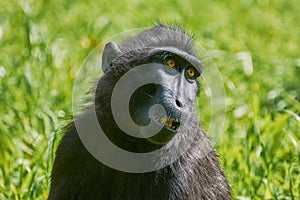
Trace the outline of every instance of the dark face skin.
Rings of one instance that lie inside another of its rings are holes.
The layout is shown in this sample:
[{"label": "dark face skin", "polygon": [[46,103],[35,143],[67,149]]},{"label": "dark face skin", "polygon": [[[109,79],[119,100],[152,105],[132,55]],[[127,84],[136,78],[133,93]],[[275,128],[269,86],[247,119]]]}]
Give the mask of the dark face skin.
[{"label": "dark face skin", "polygon": [[135,91],[130,100],[130,113],[133,120],[140,126],[145,126],[150,123],[149,112],[150,107],[156,104],[160,104],[165,108],[167,116],[157,119],[156,122],[163,125],[163,129],[154,136],[146,139],[153,144],[166,144],[176,134],[180,126],[183,125],[182,117],[191,113],[192,113],[196,98],[199,91],[199,88],[197,80],[200,74],[192,65],[182,58],[177,55],[168,52],[164,52],[151,56],[148,63],[158,63],[166,66],[162,69],[161,69],[157,78],[162,83],[161,85],[155,84],[148,84],[141,87]]},{"label": "dark face skin", "polygon": [[[129,151],[138,152],[147,152],[159,149],[173,138],[176,134],[182,130],[192,128],[185,124],[193,113],[194,106],[199,90],[199,86],[197,80],[201,73],[202,69],[200,61],[194,56],[193,52],[185,51],[184,46],[190,43],[186,42],[181,46],[177,48],[172,45],[164,47],[150,47],[153,45],[143,45],[139,48],[133,48],[124,44],[120,46],[113,43],[106,43],[102,57],[102,70],[107,75],[103,77],[103,83],[112,83],[101,87],[107,91],[107,95],[111,94],[115,84],[124,75],[131,70],[133,73],[136,67],[138,72],[127,84],[143,81],[144,74],[137,74],[142,72],[138,70],[141,65],[148,64],[148,67],[155,67],[154,84],[146,84],[137,89],[130,95],[129,108],[129,112],[130,116],[126,116],[125,125],[130,117],[138,127],[137,132],[141,138],[133,136],[128,133],[118,126],[113,117],[108,117],[112,111],[108,109],[106,114],[100,113],[99,119],[104,127],[104,131],[110,140],[118,146]],[[106,108],[110,104],[101,101],[106,100],[110,103],[110,99],[105,98],[105,93],[99,92],[99,110]],[[153,130],[156,122],[157,127],[163,127],[157,134],[155,130],[150,134],[143,128],[151,125],[149,131]],[[153,109],[158,104],[164,110],[163,114],[159,111],[155,114],[151,113]],[[172,35],[164,40],[172,39],[172,43],[175,36]],[[179,42],[183,40],[183,37],[178,37]],[[123,116],[125,111],[120,108]],[[147,135],[155,135],[148,137]],[[148,73],[146,69],[145,73]]]}]

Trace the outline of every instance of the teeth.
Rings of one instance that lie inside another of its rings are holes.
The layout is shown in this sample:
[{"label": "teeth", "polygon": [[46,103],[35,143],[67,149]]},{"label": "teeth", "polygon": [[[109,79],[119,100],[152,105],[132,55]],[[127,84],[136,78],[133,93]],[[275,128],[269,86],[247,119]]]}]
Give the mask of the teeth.
[{"label": "teeth", "polygon": [[166,126],[175,130],[176,128],[177,127],[173,125],[173,123],[174,121],[168,118],[160,118],[159,121],[160,123],[165,125]]},{"label": "teeth", "polygon": [[159,121],[161,124],[165,124],[166,120],[167,119],[161,118],[160,117]]},{"label": "teeth", "polygon": [[172,125],[172,123],[173,121],[169,119],[167,119],[165,123],[165,125],[169,127],[170,129]]}]

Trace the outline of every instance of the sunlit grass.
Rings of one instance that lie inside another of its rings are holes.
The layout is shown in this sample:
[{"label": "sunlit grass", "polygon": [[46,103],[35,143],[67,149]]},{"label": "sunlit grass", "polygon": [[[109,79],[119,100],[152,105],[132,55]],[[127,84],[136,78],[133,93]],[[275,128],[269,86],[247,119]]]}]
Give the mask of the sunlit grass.
[{"label": "sunlit grass", "polygon": [[[178,22],[196,35],[200,44],[208,51],[222,75],[226,92],[226,120],[223,133],[217,145],[222,164],[230,181],[235,199],[300,199],[300,79],[300,53],[299,44],[300,33],[299,22],[298,0],[282,1],[242,1],[232,0],[216,2],[212,1],[133,1],[120,2],[102,1],[26,1],[21,1],[0,1],[0,162],[0,199],[46,199],[49,189],[49,180],[56,147],[62,135],[59,130],[71,119],[72,88],[76,73],[84,59],[97,44],[114,34],[134,28],[151,26],[159,19],[164,22]],[[210,112],[204,92],[202,92],[201,118],[206,129],[210,118]]]}]

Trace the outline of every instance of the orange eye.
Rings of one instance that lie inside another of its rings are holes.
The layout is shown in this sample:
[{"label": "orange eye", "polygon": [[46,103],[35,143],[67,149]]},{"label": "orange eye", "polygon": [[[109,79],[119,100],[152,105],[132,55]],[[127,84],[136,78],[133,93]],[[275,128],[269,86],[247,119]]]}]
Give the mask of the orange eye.
[{"label": "orange eye", "polygon": [[175,60],[171,58],[166,61],[166,62],[169,67],[174,68],[176,63],[175,64]]},{"label": "orange eye", "polygon": [[194,77],[196,75],[196,71],[194,67],[188,67],[186,71],[187,75],[190,77]]}]

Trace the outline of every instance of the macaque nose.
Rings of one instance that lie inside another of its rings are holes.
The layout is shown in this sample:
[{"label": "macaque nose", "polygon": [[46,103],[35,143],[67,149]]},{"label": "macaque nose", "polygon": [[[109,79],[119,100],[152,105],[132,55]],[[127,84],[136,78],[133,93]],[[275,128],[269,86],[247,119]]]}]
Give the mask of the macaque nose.
[{"label": "macaque nose", "polygon": [[181,108],[183,105],[180,100],[176,99],[175,102],[177,106]]}]

